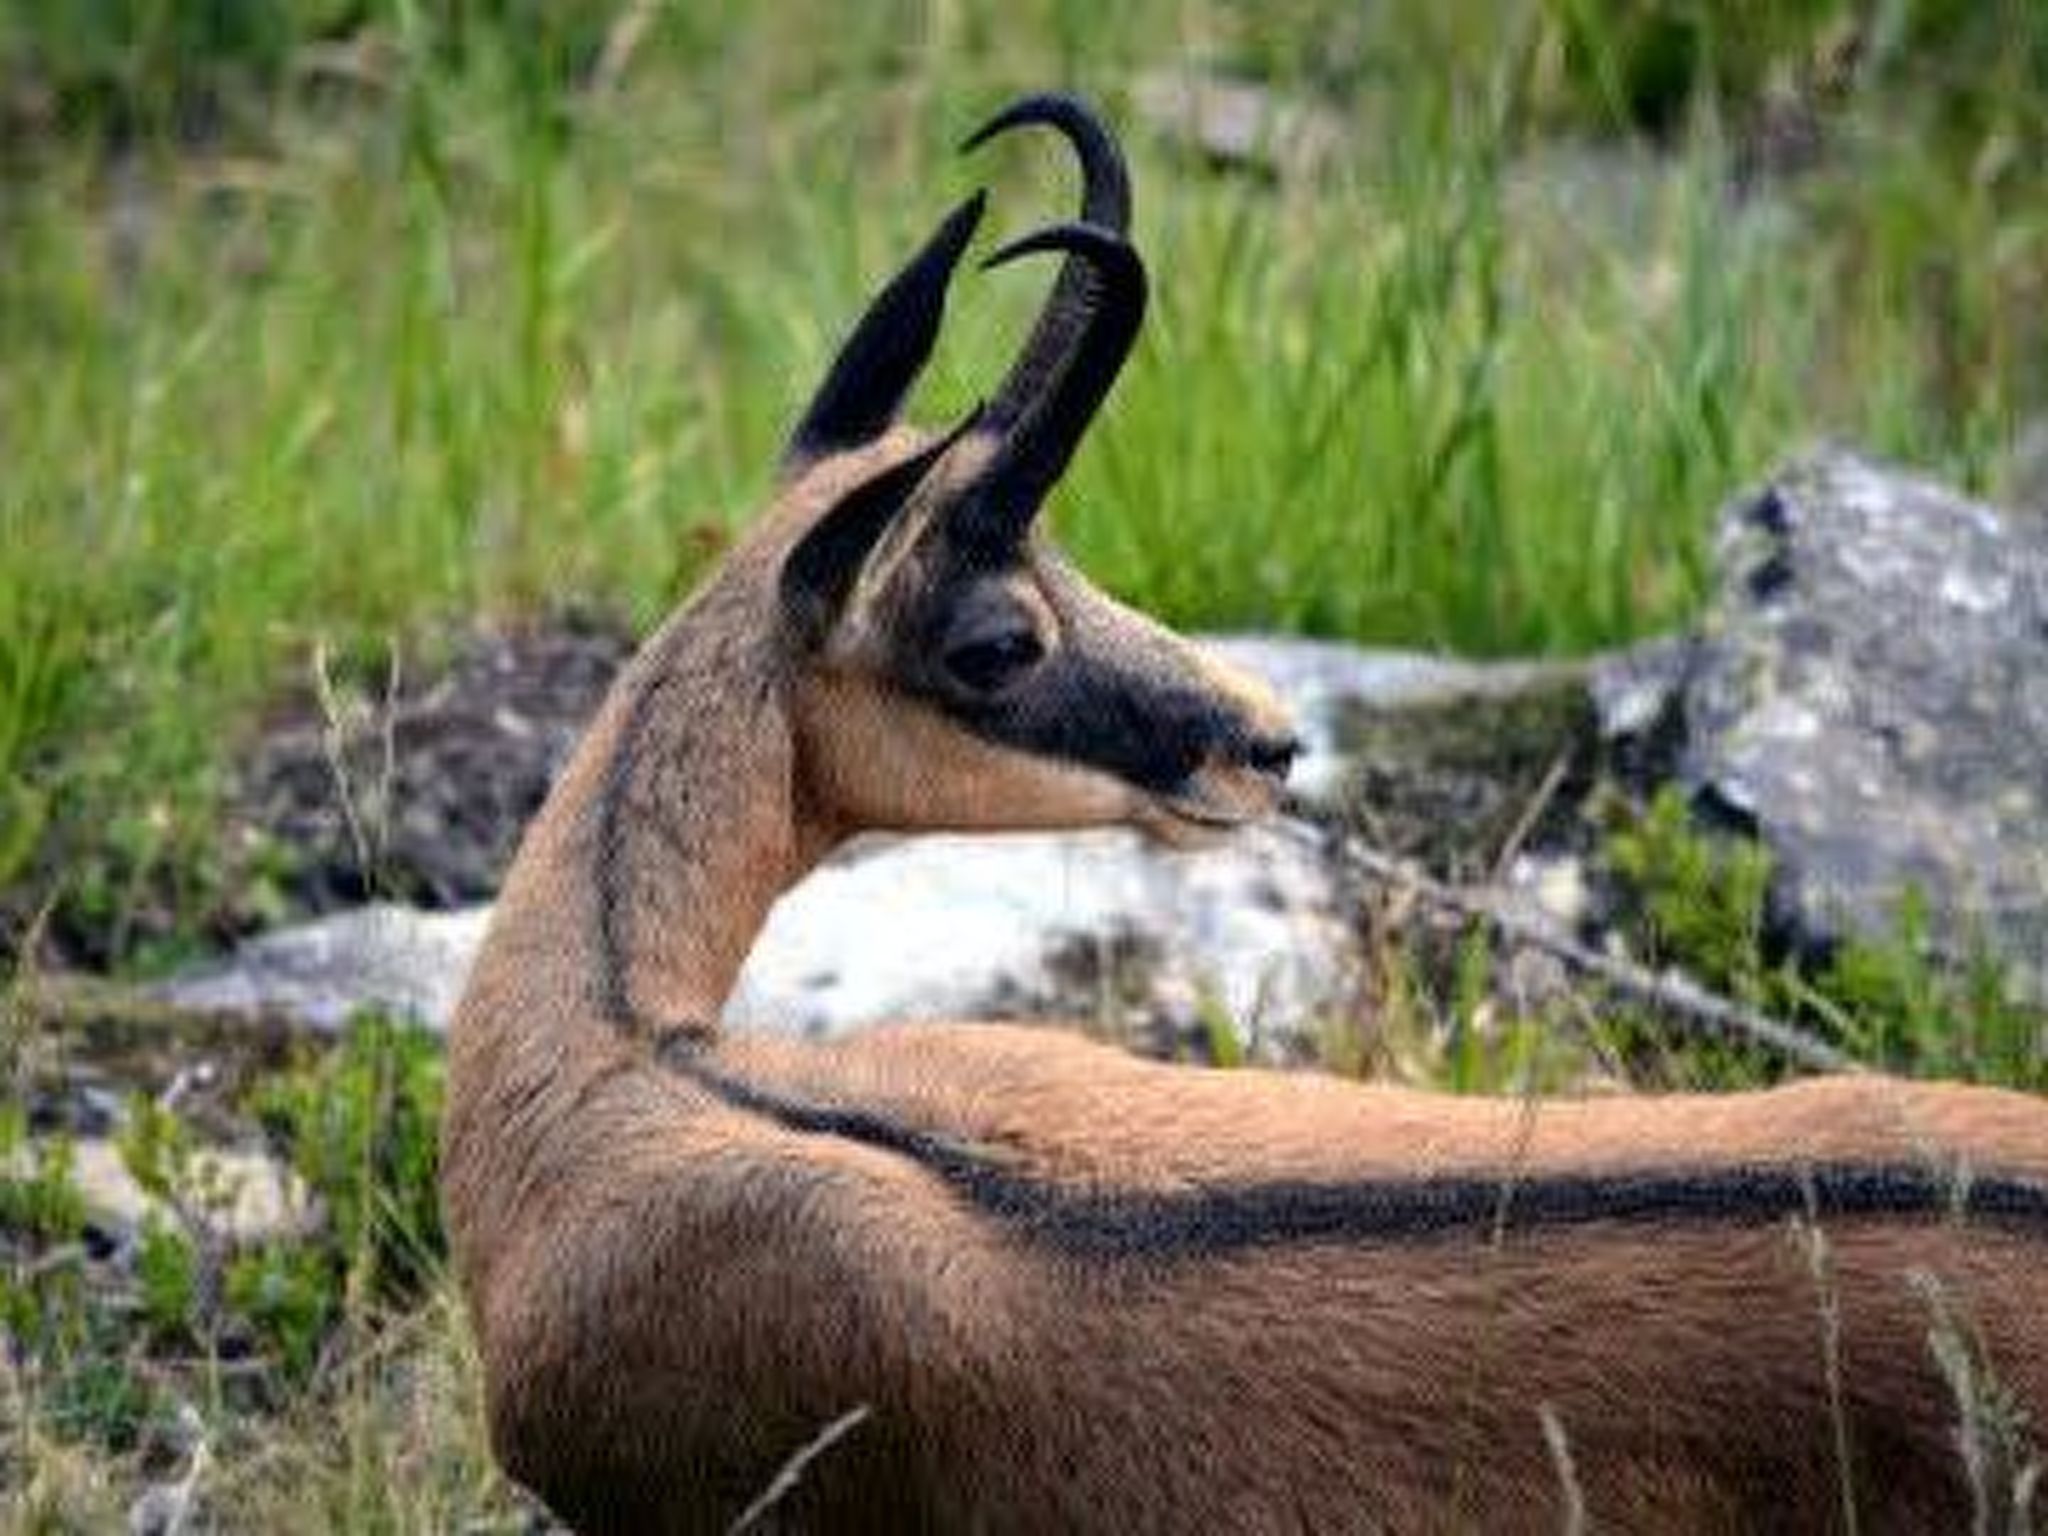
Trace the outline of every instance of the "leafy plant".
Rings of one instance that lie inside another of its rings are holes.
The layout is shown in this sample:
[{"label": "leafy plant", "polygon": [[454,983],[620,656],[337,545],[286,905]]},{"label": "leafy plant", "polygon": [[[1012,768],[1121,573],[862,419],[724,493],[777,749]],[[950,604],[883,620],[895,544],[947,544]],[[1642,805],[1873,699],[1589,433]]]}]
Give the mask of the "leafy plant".
[{"label": "leafy plant", "polygon": [[69,1139],[61,1136],[29,1137],[25,1112],[19,1104],[0,1105],[0,1232],[40,1249],[76,1242],[83,1232],[86,1212],[83,1197],[74,1180],[74,1152]]},{"label": "leafy plant", "polygon": [[142,1189],[160,1199],[179,1197],[191,1180],[194,1145],[191,1130],[179,1116],[147,1094],[130,1094],[125,1115],[116,1143],[126,1169]]},{"label": "leafy plant", "polygon": [[189,1333],[194,1323],[198,1296],[198,1265],[190,1237],[153,1215],[145,1217],[138,1233],[134,1266],[143,1320],[154,1334],[163,1338],[180,1338]]},{"label": "leafy plant", "polygon": [[271,1241],[232,1259],[225,1277],[226,1298],[235,1313],[248,1320],[277,1353],[287,1374],[302,1379],[312,1371],[342,1305],[332,1254],[319,1245]]},{"label": "leafy plant", "polygon": [[2048,1090],[2048,1015],[2016,998],[2007,969],[1980,946],[1960,964],[1943,958],[1930,942],[1926,901],[1911,888],[1901,895],[1894,933],[1887,943],[1853,939],[1839,946],[1804,997],[1837,1023],[1847,1044],[1864,1060],[1893,1069]]},{"label": "leafy plant", "polygon": [[374,1013],[354,1018],[337,1047],[298,1070],[269,1077],[252,1091],[251,1107],[275,1144],[318,1202],[324,1215],[322,1247],[337,1279],[347,1276],[370,1291],[399,1295],[418,1288],[444,1250],[437,1182],[439,1126],[443,1091],[443,1060],[438,1041],[427,1030]]},{"label": "leafy plant", "polygon": [[1675,785],[1661,788],[1640,816],[1612,828],[1604,849],[1607,862],[1640,905],[1640,932],[1648,958],[1657,963],[1677,963],[1711,989],[1761,1007],[1771,1004],[1782,992],[1776,968],[1764,952],[1771,867],[1768,850],[1748,840],[1709,838],[1694,828],[1687,798]]}]

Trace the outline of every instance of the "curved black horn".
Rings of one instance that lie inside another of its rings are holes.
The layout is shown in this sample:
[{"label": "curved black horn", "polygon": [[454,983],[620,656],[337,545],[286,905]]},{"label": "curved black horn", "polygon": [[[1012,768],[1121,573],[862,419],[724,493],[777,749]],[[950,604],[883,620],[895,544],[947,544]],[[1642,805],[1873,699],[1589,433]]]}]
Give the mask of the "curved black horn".
[{"label": "curved black horn", "polygon": [[1121,150],[1106,124],[1080,99],[1064,93],[1041,93],[1020,98],[990,118],[960,143],[963,154],[1017,127],[1036,124],[1054,127],[1068,139],[1080,163],[1084,183],[1080,219],[1119,234],[1127,234],[1131,215],[1131,192],[1128,172]]},{"label": "curved black horn", "polygon": [[[1077,98],[1059,92],[1023,97],[992,117],[961,144],[964,153],[1016,127],[1035,124],[1053,127],[1067,139],[1079,160],[1082,176],[1081,221],[1122,237],[1128,232],[1131,215],[1131,191],[1127,166],[1114,136],[1093,110]],[[1025,345],[990,402],[989,419],[997,428],[1022,417],[1053,383],[1072,352],[1096,299],[1093,271],[1085,261],[1066,261]]]},{"label": "curved black horn", "polygon": [[978,191],[953,210],[911,261],[877,294],[841,349],[791,437],[783,459],[786,468],[797,468],[831,453],[870,442],[890,425],[934,346],[942,319],[948,282],[983,213],[987,194]]},{"label": "curved black horn", "polygon": [[1066,223],[1039,230],[1002,248],[982,263],[985,270],[1037,252],[1060,251],[1087,273],[1093,299],[1076,331],[1067,364],[1004,434],[1000,448],[961,501],[957,528],[973,544],[994,549],[1007,548],[1024,533],[1047,493],[1060,478],[1133,347],[1147,305],[1147,275],[1137,251],[1118,235],[1086,224]]}]

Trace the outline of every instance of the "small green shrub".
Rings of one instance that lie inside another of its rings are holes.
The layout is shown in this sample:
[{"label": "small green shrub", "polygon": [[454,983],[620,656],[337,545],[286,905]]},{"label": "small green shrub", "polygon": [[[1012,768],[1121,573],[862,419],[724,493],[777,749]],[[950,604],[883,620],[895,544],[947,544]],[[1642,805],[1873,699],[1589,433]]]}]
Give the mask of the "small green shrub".
[{"label": "small green shrub", "polygon": [[0,1234],[43,1248],[75,1242],[83,1232],[86,1213],[83,1197],[73,1179],[74,1153],[66,1137],[29,1137],[25,1112],[17,1105],[0,1106]]},{"label": "small green shrub", "polygon": [[1357,1017],[1324,1019],[1318,1036],[1319,1060],[1325,1069],[1351,1078],[1387,1075],[1460,1095],[1544,1095],[1576,1092],[1615,1075],[1603,1038],[1594,1038],[1585,1026],[1594,1012],[1581,1000],[1550,991],[1527,997],[1513,968],[1502,968],[1502,944],[1492,932],[1473,925],[1453,936],[1420,926],[1378,935],[1368,971],[1376,980],[1374,993]]},{"label": "small green shrub", "polygon": [[1901,898],[1893,937],[1885,943],[1851,940],[1834,952],[1808,996],[1839,1024],[1844,1042],[1862,1059],[1893,1069],[1991,1082],[2048,1091],[2048,1016],[2016,1000],[2005,968],[1979,946],[1961,965],[1943,960],[1929,941],[1927,905],[1921,893],[1908,889]]},{"label": "small green shrub", "polygon": [[67,1137],[31,1135],[20,1105],[0,1106],[0,1344],[44,1427],[64,1441],[92,1440],[118,1452],[132,1448],[156,1401],[151,1387],[128,1370],[126,1319],[104,1306],[89,1286],[85,1245],[86,1205],[74,1176],[74,1152]]},{"label": "small green shrub", "polygon": [[333,1254],[320,1244],[270,1242],[233,1258],[224,1279],[227,1300],[233,1312],[248,1322],[275,1352],[288,1375],[302,1380],[311,1373],[341,1307],[342,1295],[337,1282]]},{"label": "small green shrub", "polygon": [[155,1337],[175,1340],[190,1334],[196,1318],[198,1265],[191,1238],[153,1215],[144,1219],[138,1237],[135,1261],[137,1287],[144,1322]]},{"label": "small green shrub", "polygon": [[[356,1388],[355,1366],[382,1348],[383,1323],[428,1296],[441,1277],[442,1242],[435,1181],[442,1070],[438,1043],[424,1030],[368,1015],[353,1022],[340,1039],[254,1084],[246,1104],[305,1187],[309,1217],[258,1241],[237,1236],[227,1217],[236,1195],[194,1126],[175,1108],[142,1094],[132,1098],[117,1143],[127,1170],[158,1207],[142,1217],[133,1244],[110,1254],[93,1252],[68,1140],[32,1133],[20,1105],[0,1107],[0,1333],[19,1374],[33,1432],[79,1456],[127,1456],[154,1443],[152,1425],[170,1413],[202,1411],[216,1443],[227,1445],[279,1411],[332,1407]],[[221,1373],[220,1361],[254,1346],[261,1370]]]},{"label": "small green shrub", "polygon": [[130,1095],[125,1119],[116,1143],[126,1169],[142,1189],[161,1200],[179,1196],[191,1180],[193,1141],[190,1129],[175,1113],[144,1093]]},{"label": "small green shrub", "polygon": [[1770,1004],[1777,996],[1777,977],[1764,952],[1766,909],[1771,872],[1770,854],[1757,843],[1704,837],[1693,827],[1686,797],[1674,787],[1665,786],[1638,817],[1620,822],[1611,832],[1604,851],[1610,868],[1634,897],[1641,915],[1637,933],[1653,963],[1676,963],[1713,990],[1759,1007]]},{"label": "small green shrub", "polygon": [[396,1295],[415,1290],[444,1252],[437,1181],[439,1128],[443,1089],[443,1060],[438,1040],[423,1029],[379,1015],[362,1015],[352,1022],[338,1047],[300,1069],[270,1077],[252,1091],[251,1106],[273,1142],[321,1205],[327,1220],[321,1242],[338,1276],[353,1275],[375,1292]]},{"label": "small green shrub", "polygon": [[49,1352],[39,1407],[49,1428],[68,1442],[96,1445],[120,1455],[136,1449],[148,1425],[164,1412],[163,1399],[146,1372],[136,1370],[128,1320],[106,1309],[81,1304],[74,1313],[79,1325],[61,1349]]}]

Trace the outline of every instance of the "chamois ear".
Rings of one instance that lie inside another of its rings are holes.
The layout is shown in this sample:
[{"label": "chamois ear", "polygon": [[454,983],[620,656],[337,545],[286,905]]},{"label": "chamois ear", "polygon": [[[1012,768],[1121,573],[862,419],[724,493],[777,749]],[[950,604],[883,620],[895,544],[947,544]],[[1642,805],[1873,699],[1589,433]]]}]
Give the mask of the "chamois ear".
[{"label": "chamois ear", "polygon": [[779,578],[783,614],[806,647],[820,644],[841,611],[870,555],[935,465],[981,418],[979,405],[962,422],[914,454],[859,483],[823,513],[786,556]]},{"label": "chamois ear", "polygon": [[784,455],[784,470],[792,472],[831,454],[870,442],[888,428],[933,349],[943,317],[946,291],[953,272],[982,215],[987,194],[978,191],[952,211],[913,259],[879,292],[844,344],[792,435]]}]

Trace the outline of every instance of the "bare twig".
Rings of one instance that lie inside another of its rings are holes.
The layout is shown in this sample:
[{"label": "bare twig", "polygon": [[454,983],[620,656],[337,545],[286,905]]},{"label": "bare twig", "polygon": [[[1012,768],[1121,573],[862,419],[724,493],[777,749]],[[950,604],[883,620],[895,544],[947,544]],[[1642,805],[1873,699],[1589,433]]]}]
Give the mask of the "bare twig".
[{"label": "bare twig", "polygon": [[347,714],[333,679],[327,642],[323,636],[315,642],[311,663],[318,706],[324,722],[322,738],[323,751],[358,865],[368,879],[373,866],[372,850],[366,827],[355,799],[345,761],[348,727]]},{"label": "bare twig", "polygon": [[598,96],[609,94],[617,88],[655,16],[658,7],[653,0],[634,0],[624,7],[608,29],[596,64],[591,73],[589,87],[592,94]]},{"label": "bare twig", "polygon": [[728,1536],[738,1536],[758,1523],[769,1511],[792,1491],[809,1465],[833,1445],[869,1417],[870,1408],[863,1403],[848,1411],[824,1427],[813,1440],[800,1449],[783,1465],[769,1485],[741,1514],[728,1529]]},{"label": "bare twig", "polygon": [[1507,872],[1542,818],[1549,809],[1572,767],[1572,753],[1568,750],[1559,754],[1551,764],[1498,850],[1492,866],[1494,878],[1499,879]]},{"label": "bare twig", "polygon": [[1543,1436],[1559,1481],[1562,1506],[1560,1525],[1561,1536],[1582,1536],[1587,1528],[1585,1499],[1564,1425],[1551,1404],[1547,1401],[1538,1403],[1537,1411]]},{"label": "bare twig", "polygon": [[1816,1070],[1845,1073],[1865,1070],[1854,1059],[1806,1032],[1745,1005],[1713,993],[1675,967],[1655,972],[1634,962],[1588,948],[1546,924],[1512,912],[1488,891],[1448,885],[1409,865],[1347,837],[1338,838],[1337,855],[1346,866],[1371,881],[1406,892],[1418,901],[1469,921],[1483,923],[1505,940],[1547,953],[1581,974],[1590,976],[1668,1015],[1688,1019],[1719,1033],[1748,1038]]},{"label": "bare twig", "polygon": [[317,702],[323,718],[322,748],[353,848],[365,891],[375,896],[383,889],[384,858],[390,842],[390,823],[397,779],[396,730],[402,684],[401,654],[395,638],[388,641],[384,695],[376,723],[380,756],[378,778],[367,806],[376,814],[374,823],[365,819],[365,805],[351,779],[348,762],[350,713],[333,679],[329,652],[324,638],[315,642],[312,665]]}]

